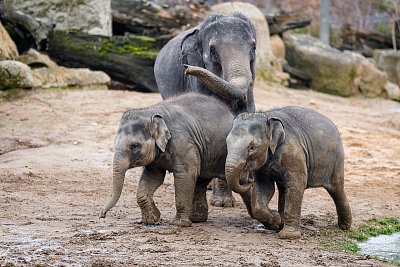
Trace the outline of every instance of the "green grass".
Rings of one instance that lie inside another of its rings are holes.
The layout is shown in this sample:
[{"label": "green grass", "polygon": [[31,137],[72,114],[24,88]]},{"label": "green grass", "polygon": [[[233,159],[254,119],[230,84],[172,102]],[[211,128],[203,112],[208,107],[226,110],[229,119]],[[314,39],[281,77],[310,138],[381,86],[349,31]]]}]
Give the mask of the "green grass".
[{"label": "green grass", "polygon": [[[372,218],[361,224],[355,228],[348,231],[343,231],[337,228],[329,230],[322,234],[320,241],[325,248],[331,250],[339,250],[347,252],[355,253],[359,252],[358,242],[362,242],[366,241],[370,237],[374,237],[380,235],[389,235],[400,231],[400,218],[392,217],[386,217],[382,218]],[[392,260],[385,260],[385,262],[400,266],[400,261]],[[375,258],[381,260],[383,259]]]}]

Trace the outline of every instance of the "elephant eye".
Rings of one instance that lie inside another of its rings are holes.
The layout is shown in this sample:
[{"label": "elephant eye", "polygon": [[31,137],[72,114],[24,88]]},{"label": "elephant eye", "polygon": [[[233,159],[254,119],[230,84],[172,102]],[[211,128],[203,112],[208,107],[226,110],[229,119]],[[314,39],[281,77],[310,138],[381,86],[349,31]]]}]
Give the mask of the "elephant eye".
[{"label": "elephant eye", "polygon": [[248,152],[250,152],[250,153],[255,151],[256,150],[256,146],[253,144],[251,144],[248,148]]},{"label": "elephant eye", "polygon": [[217,61],[218,61],[219,57],[219,56],[217,52],[215,47],[213,46],[211,46],[210,49],[210,56],[212,60]]},{"label": "elephant eye", "polygon": [[133,143],[130,148],[131,148],[132,151],[136,151],[140,149],[141,148],[141,144],[137,143]]}]

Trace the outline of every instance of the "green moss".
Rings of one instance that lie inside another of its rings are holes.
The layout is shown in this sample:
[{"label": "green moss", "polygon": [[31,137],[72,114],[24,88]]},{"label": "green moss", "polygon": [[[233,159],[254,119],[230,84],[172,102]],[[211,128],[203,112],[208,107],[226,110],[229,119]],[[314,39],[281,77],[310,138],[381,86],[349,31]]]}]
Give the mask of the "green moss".
[{"label": "green moss", "polygon": [[[323,246],[327,249],[332,250],[337,250],[354,253],[357,253],[359,250],[357,243],[365,241],[370,237],[376,236],[384,234],[386,235],[395,233],[396,232],[400,232],[400,218],[392,217],[385,217],[380,219],[376,218],[372,218],[361,224],[357,227],[348,231],[343,231],[337,228],[328,230],[322,234],[320,241]],[[391,260],[392,261],[386,261],[400,266],[400,262]]]},{"label": "green moss", "polygon": [[114,36],[110,38],[103,37],[99,37],[99,42],[87,41],[87,42],[80,40],[79,45],[77,42],[73,43],[74,36],[67,33],[69,32],[61,31],[56,31],[51,35],[52,43],[61,44],[68,49],[70,49],[81,52],[96,53],[102,58],[108,59],[110,53],[119,54],[131,54],[135,56],[144,58],[155,59],[161,47],[157,42],[157,39],[149,37],[136,35]]},{"label": "green moss", "polygon": [[111,39],[102,41],[98,50],[101,57],[107,57],[109,52],[121,54],[125,54],[130,53],[136,56],[148,58],[155,59],[159,51],[159,48],[156,42],[156,39],[154,38],[143,36],[139,36],[127,35],[125,36],[118,36]]}]

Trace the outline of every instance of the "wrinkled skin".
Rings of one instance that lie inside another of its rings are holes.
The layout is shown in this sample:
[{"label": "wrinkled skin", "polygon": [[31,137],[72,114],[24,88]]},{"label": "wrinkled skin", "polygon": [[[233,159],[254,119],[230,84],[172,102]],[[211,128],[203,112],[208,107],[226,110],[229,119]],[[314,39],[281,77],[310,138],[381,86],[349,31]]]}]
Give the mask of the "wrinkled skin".
[{"label": "wrinkled skin", "polygon": [[[352,222],[351,210],[344,189],[344,152],[342,142],[338,130],[329,119],[312,110],[296,107],[287,107],[266,112],[256,113],[241,113],[234,121],[232,129],[227,138],[228,153],[225,172],[228,183],[233,191],[243,194],[252,188],[251,210],[254,218],[263,223],[266,228],[273,230],[281,230],[278,237],[292,239],[301,237],[300,224],[301,205],[305,188],[322,187],[326,189],[335,202],[338,219],[338,224],[341,229],[349,229]],[[275,182],[279,191],[278,206],[278,211],[272,210],[267,206],[275,192]],[[253,172],[254,182],[245,184],[241,180],[244,174]]]},{"label": "wrinkled skin", "polygon": [[[174,176],[176,215],[172,223],[181,226],[190,226],[192,222],[203,222],[207,220],[208,214],[208,206],[206,196],[207,186],[213,177],[218,177],[224,179],[224,169],[227,152],[226,145],[226,138],[232,126],[233,116],[228,107],[217,99],[203,95],[191,93],[172,98],[152,107],[128,111],[123,114],[115,141],[115,150],[113,166],[113,193],[111,199],[102,209],[100,217],[104,218],[106,214],[117,202],[121,194],[126,171],[131,168],[144,166],[138,187],[137,198],[142,214],[143,224],[153,224],[160,220],[160,212],[154,203],[153,196],[158,187],[163,183],[166,171],[172,172]],[[245,192],[242,196],[247,208],[250,209],[250,194]]]},{"label": "wrinkled skin", "polygon": [[[163,99],[186,92],[196,92],[207,95],[212,95],[227,104],[235,115],[244,112],[255,112],[255,107],[253,93],[253,87],[255,75],[256,33],[254,28],[248,19],[239,13],[229,15],[216,14],[209,17],[201,24],[196,27],[183,32],[168,42],[159,53],[156,60],[154,70],[156,81]],[[230,190],[223,181],[214,181],[213,186],[213,193],[211,204],[218,206],[233,206],[234,199]]]}]

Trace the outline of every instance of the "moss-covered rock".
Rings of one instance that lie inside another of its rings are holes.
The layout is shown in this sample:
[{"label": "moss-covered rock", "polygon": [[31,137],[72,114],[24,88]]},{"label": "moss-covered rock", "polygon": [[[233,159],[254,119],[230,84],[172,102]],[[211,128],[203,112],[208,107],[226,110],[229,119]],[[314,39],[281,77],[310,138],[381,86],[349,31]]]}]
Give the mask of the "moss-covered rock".
[{"label": "moss-covered rock", "polygon": [[0,61],[0,90],[12,89],[13,88],[33,88],[33,79],[31,69],[25,64],[21,62],[10,60]]},{"label": "moss-covered rock", "polygon": [[286,51],[287,52],[286,59],[290,65],[300,70],[310,77],[311,77],[311,88],[315,90],[331,94],[343,96],[349,96],[352,94],[354,81],[357,71],[357,61],[354,57],[346,56],[340,51],[322,43],[317,39],[307,35],[295,34],[289,36],[285,39]]}]

